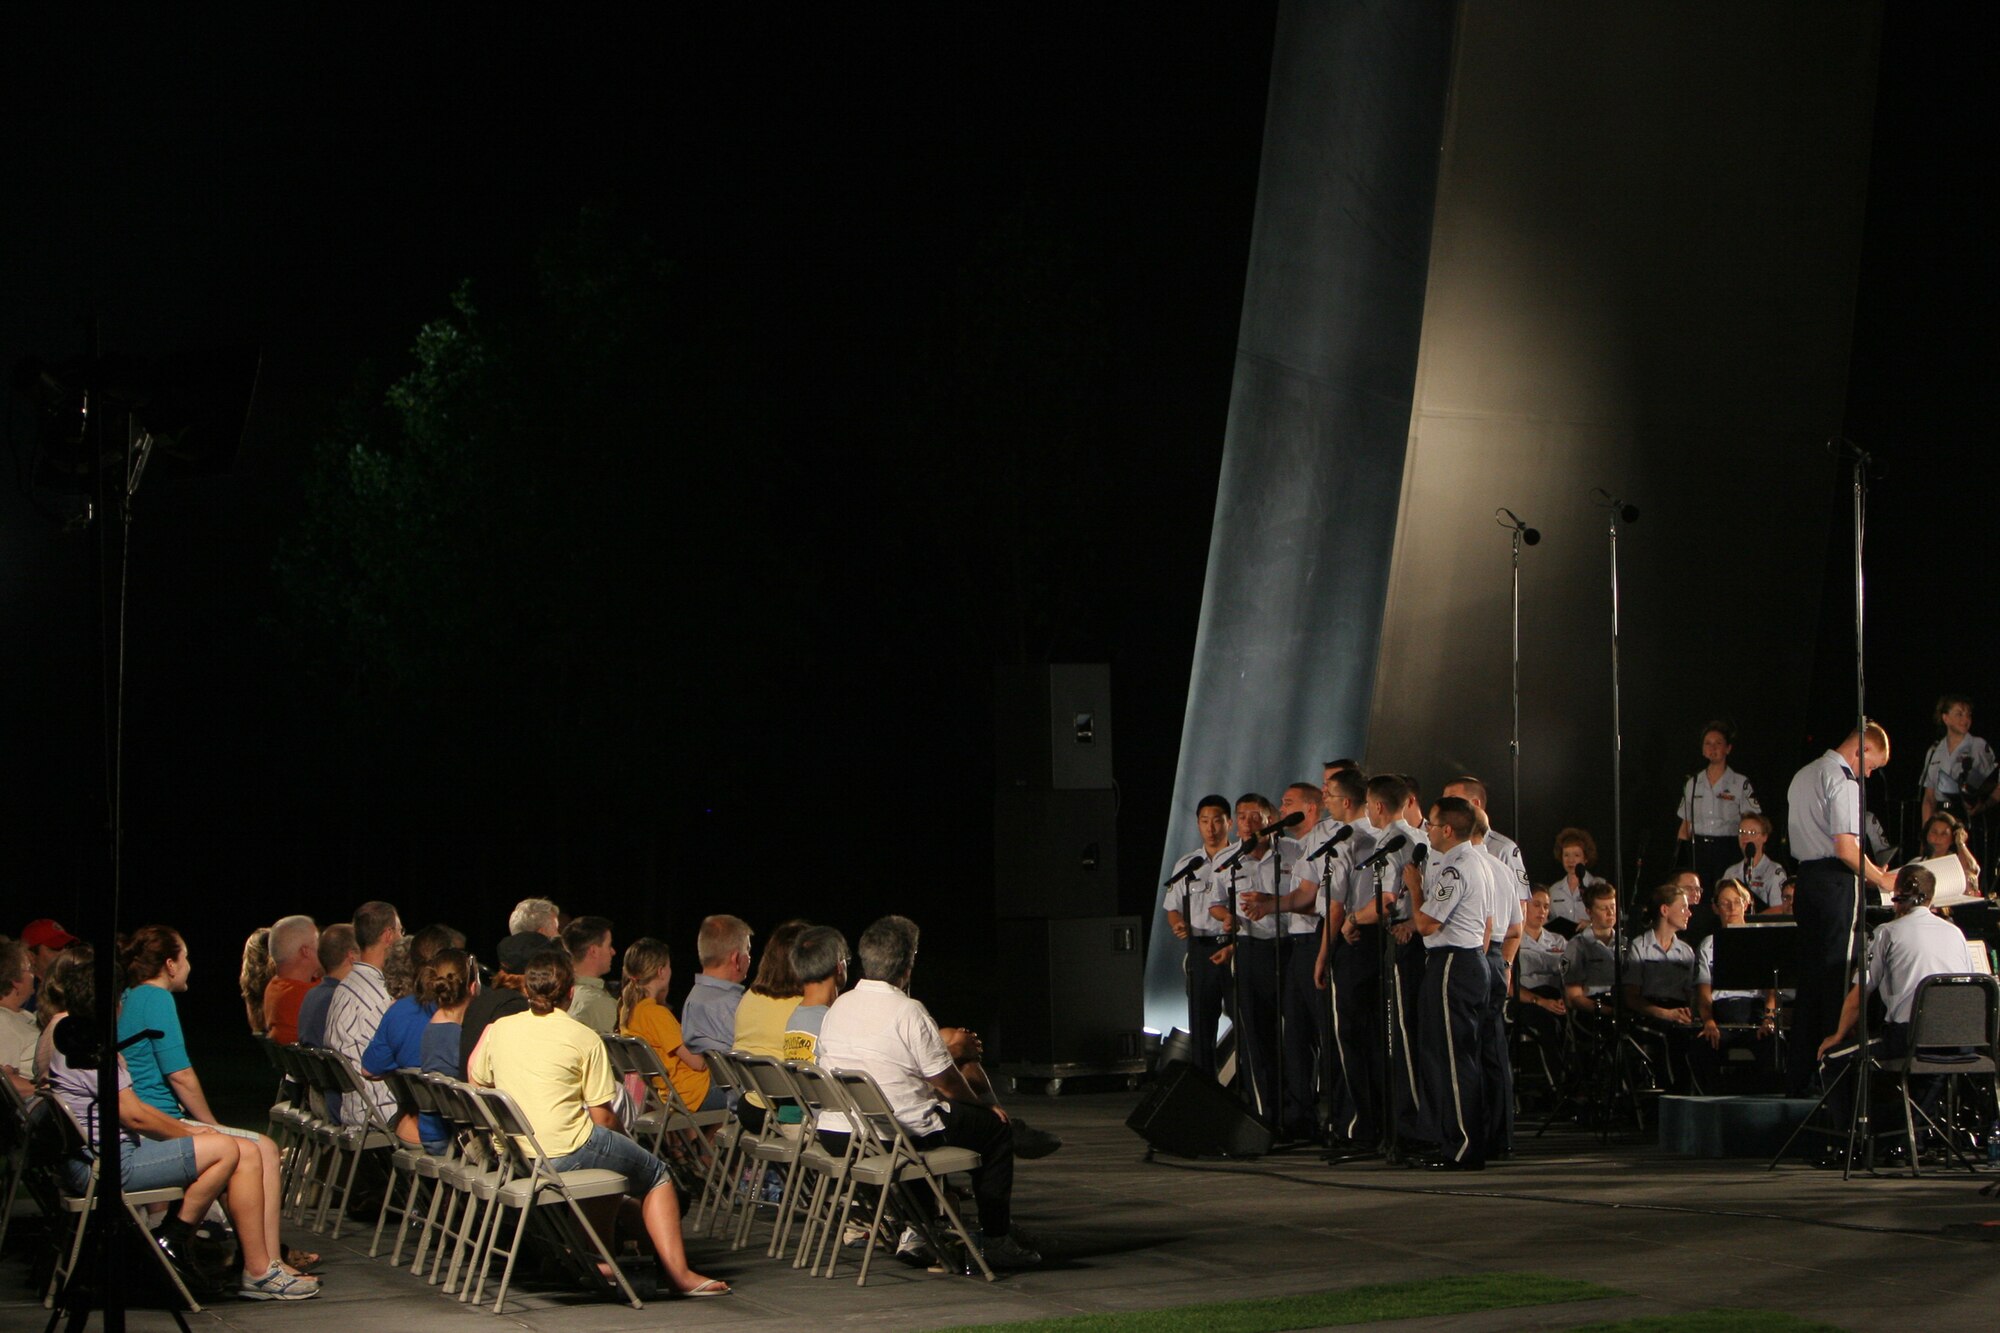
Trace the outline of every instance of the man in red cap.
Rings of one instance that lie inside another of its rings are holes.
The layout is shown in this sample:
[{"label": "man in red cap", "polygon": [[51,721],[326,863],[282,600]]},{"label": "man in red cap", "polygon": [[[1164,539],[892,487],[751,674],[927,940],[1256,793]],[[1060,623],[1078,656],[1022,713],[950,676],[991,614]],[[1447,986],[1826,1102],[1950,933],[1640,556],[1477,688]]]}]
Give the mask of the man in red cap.
[{"label": "man in red cap", "polygon": [[33,1011],[42,980],[48,973],[58,955],[77,939],[54,920],[45,918],[32,921],[23,928],[19,941],[26,947],[35,981],[35,997],[30,998],[25,1007]]}]

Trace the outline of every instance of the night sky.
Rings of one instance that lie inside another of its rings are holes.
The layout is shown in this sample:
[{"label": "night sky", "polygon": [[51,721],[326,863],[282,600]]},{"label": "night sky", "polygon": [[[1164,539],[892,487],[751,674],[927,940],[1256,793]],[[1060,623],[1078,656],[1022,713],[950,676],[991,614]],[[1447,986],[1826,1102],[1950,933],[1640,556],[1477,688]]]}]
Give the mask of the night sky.
[{"label": "night sky", "polygon": [[[207,960],[211,1004],[247,927],[293,909],[336,920],[371,895],[398,901],[410,928],[444,916],[488,949],[512,900],[537,890],[673,942],[684,979],[701,915],[733,909],[762,929],[800,913],[854,930],[887,909],[923,923],[933,1008],[973,1008],[991,977],[991,668],[1009,660],[1113,663],[1125,908],[1151,900],[1193,646],[1254,199],[1275,6],[1239,4],[1133,20],[1118,10],[957,8],[879,23],[544,17],[545,27],[469,32],[448,16],[136,16],[98,24],[57,10],[13,16],[0,87],[6,113],[0,349],[9,367],[80,353],[93,321],[104,346],[148,356],[225,344],[261,347],[263,369],[242,457],[221,479],[149,478],[138,500],[130,588],[127,919],[177,923]],[[1885,456],[1870,525],[1870,701],[1897,738],[1896,795],[1914,781],[1933,695],[1950,686],[1997,702],[1987,511],[1995,484],[1994,259],[1978,197],[1992,173],[1990,19],[1895,6],[1887,19],[1848,432]],[[308,514],[313,470],[344,409],[410,372],[418,328],[448,315],[461,282],[531,373],[506,398],[538,424],[475,463],[479,545],[455,548],[435,576],[476,625],[412,690],[354,697],[300,654],[277,560]],[[90,541],[49,520],[52,498],[16,484],[4,502],[8,916],[89,920],[102,878],[102,739]],[[609,371],[550,359],[549,255],[605,252],[651,275]],[[1852,694],[1844,547],[1829,553],[1826,590],[1748,587],[1737,611],[1824,591],[1813,713],[1837,727]],[[34,412],[12,393],[5,418],[18,482],[33,450]]]}]

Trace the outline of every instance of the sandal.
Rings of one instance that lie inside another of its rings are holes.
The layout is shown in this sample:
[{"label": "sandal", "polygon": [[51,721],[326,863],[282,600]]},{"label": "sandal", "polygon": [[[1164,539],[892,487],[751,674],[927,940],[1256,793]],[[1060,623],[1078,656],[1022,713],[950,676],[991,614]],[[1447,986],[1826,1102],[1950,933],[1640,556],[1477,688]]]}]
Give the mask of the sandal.
[{"label": "sandal", "polygon": [[732,1293],[732,1289],[725,1281],[711,1279],[705,1281],[693,1288],[675,1293],[678,1297],[685,1299],[696,1299],[726,1296]]},{"label": "sandal", "polygon": [[321,1263],[322,1257],[319,1253],[297,1249],[288,1245],[283,1247],[283,1262],[292,1269],[307,1275]]}]

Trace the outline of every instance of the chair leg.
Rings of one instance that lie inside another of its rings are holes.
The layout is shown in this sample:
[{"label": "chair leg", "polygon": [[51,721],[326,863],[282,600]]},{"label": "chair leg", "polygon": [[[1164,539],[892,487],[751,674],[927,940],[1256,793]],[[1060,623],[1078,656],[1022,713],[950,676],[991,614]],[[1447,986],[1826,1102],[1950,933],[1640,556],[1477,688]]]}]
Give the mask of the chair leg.
[{"label": "chair leg", "polygon": [[857,1286],[864,1286],[874,1252],[877,1246],[883,1217],[892,1185],[886,1182],[878,1192],[875,1211],[857,1279]]},{"label": "chair leg", "polygon": [[[148,1248],[190,1312],[198,1313],[203,1309],[183,1280],[176,1266],[163,1251],[149,1244]],[[121,1201],[137,1227],[143,1234],[146,1230],[146,1223],[138,1208],[129,1202]]]},{"label": "chair leg", "polygon": [[928,1177],[940,1208],[948,1220],[950,1227],[971,1256],[987,1282],[995,1281],[995,1275],[988,1265],[980,1246],[975,1244],[958,1210],[949,1193],[935,1177]]}]

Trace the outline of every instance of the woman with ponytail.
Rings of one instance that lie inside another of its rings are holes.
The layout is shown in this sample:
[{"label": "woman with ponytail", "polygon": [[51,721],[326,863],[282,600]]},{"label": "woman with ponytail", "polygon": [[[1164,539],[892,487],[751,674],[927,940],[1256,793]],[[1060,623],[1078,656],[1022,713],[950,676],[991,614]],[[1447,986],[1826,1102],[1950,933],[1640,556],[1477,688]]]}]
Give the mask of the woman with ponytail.
[{"label": "woman with ponytail", "polygon": [[680,1098],[692,1109],[711,1109],[724,1103],[725,1095],[713,1086],[704,1056],[688,1047],[679,1021],[663,1001],[672,978],[669,948],[663,941],[649,937],[633,942],[624,954],[618,1022],[619,1032],[645,1040],[659,1058]]},{"label": "woman with ponytail", "polygon": [[[480,989],[477,963],[463,948],[453,947],[441,949],[417,971],[414,995],[432,1011],[428,1022],[421,1032],[419,1066],[422,1071],[457,1079],[463,1078],[459,1047],[462,1021],[469,1002]],[[443,1155],[448,1146],[449,1130],[441,1118],[426,1112],[419,1119],[420,1142],[431,1155]]]},{"label": "woman with ponytail", "polygon": [[667,1284],[683,1297],[725,1296],[731,1288],[688,1267],[675,1190],[665,1164],[614,1127],[618,1121],[612,1107],[618,1091],[602,1038],[567,1013],[575,977],[568,953],[550,948],[533,956],[520,974],[527,1010],[496,1019],[486,1028],[467,1065],[470,1080],[503,1090],[517,1103],[556,1170],[606,1168],[625,1176],[627,1195],[637,1199],[646,1234],[652,1241]]}]

